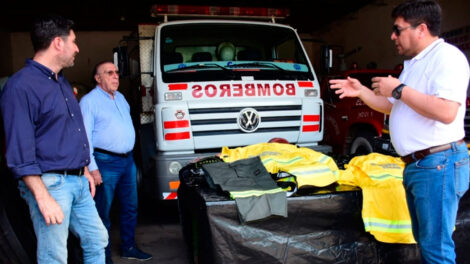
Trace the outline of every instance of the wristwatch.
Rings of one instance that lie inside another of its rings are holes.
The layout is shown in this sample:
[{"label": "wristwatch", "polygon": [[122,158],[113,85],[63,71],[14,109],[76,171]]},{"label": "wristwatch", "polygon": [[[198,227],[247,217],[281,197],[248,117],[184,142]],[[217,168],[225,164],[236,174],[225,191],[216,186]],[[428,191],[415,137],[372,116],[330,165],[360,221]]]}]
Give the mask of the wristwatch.
[{"label": "wristwatch", "polygon": [[403,88],[407,85],[404,84],[402,83],[396,87],[392,92],[392,97],[398,100],[401,98]]}]

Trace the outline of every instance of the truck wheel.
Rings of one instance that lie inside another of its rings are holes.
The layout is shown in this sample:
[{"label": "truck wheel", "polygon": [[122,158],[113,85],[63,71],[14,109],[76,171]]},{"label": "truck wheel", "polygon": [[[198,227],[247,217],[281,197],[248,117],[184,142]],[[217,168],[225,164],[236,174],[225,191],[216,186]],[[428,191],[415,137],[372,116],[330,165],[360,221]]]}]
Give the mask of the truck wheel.
[{"label": "truck wheel", "polygon": [[16,182],[4,164],[0,164],[0,175],[4,176],[0,188],[0,263],[23,264],[36,263],[36,239],[29,213],[28,207],[22,198],[20,197]]},{"label": "truck wheel", "polygon": [[362,131],[364,132],[359,132],[352,142],[351,145],[349,153],[352,155],[366,155],[372,152],[373,152],[373,150],[372,141],[374,137],[373,133],[372,133],[368,131]]},{"label": "truck wheel", "polygon": [[[7,169],[5,165],[0,165],[0,175],[5,176],[0,187],[0,263],[19,264],[31,264],[37,262],[36,255],[37,240],[34,231],[33,225],[31,221],[28,207],[25,201],[20,197],[16,181]],[[79,241],[72,233],[69,233],[68,244],[68,264],[83,264],[82,252]]]},{"label": "truck wheel", "polygon": [[1,203],[0,206],[0,231],[2,234],[0,237],[0,263],[14,263],[25,264],[32,263],[31,259],[29,258],[28,253],[23,247],[12,226],[9,220],[5,209]]}]

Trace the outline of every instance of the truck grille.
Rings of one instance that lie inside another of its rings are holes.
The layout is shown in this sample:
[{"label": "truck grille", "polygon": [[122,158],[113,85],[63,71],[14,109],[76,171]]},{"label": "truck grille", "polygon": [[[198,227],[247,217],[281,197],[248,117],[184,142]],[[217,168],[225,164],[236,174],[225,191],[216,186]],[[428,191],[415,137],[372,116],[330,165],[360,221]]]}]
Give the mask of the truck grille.
[{"label": "truck grille", "polygon": [[191,118],[191,125],[194,137],[234,134],[247,134],[238,127],[237,119],[241,110],[249,107],[255,109],[259,114],[261,118],[261,123],[258,129],[251,133],[280,132],[297,132],[300,130],[301,120],[301,115],[302,105],[283,105],[279,106],[253,106],[206,108],[197,108],[189,109],[189,113]]}]

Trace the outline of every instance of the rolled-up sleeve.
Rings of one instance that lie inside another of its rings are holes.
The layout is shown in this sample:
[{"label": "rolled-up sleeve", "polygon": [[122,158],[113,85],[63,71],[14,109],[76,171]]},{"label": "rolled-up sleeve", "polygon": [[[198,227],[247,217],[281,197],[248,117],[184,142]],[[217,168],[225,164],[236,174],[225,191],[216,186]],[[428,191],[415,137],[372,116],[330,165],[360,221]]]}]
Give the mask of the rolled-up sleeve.
[{"label": "rolled-up sleeve", "polygon": [[15,178],[20,178],[27,175],[41,175],[41,169],[36,159],[34,119],[34,110],[35,106],[32,98],[29,98],[27,93],[19,86],[6,86],[1,98],[1,106],[3,118],[6,141],[6,159],[8,167],[12,170]]}]

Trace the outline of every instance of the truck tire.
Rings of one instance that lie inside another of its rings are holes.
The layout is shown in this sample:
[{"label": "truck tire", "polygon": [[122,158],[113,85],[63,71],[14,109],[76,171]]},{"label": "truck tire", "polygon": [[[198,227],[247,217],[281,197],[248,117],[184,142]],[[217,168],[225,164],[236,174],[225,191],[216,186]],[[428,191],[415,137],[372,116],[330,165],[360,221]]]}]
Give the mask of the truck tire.
[{"label": "truck tire", "polygon": [[373,152],[373,146],[372,141],[374,137],[373,133],[369,131],[360,131],[352,141],[350,149],[349,154],[357,156],[358,155],[366,155],[372,152]]},{"label": "truck tire", "polygon": [[0,204],[0,263],[16,263],[27,264],[32,263],[27,253],[24,249],[16,234],[13,229],[9,220],[3,204]]},{"label": "truck tire", "polygon": [[23,264],[36,263],[36,239],[30,218],[28,207],[22,198],[20,197],[16,182],[4,164],[0,164],[0,175],[4,176],[0,188],[0,263]]},{"label": "truck tire", "polygon": [[[0,263],[17,264],[31,264],[37,262],[36,255],[37,240],[35,235],[33,226],[31,221],[28,207],[25,201],[20,197],[16,182],[4,164],[0,164],[0,175],[4,176],[0,189]],[[83,264],[83,252],[80,246],[79,240],[70,231],[67,245],[68,249],[68,264]]]}]

